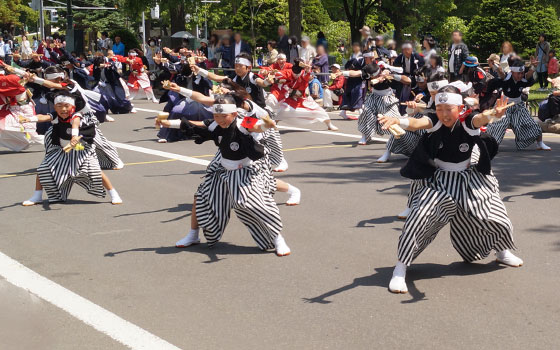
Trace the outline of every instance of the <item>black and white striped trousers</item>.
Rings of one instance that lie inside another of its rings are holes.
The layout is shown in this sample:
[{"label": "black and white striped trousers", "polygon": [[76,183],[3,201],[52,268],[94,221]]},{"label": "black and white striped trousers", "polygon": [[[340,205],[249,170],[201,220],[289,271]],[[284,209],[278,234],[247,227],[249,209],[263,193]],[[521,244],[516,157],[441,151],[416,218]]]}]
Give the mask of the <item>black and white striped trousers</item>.
[{"label": "black and white striped trousers", "polygon": [[94,138],[95,149],[101,169],[113,169],[119,165],[120,159],[117,149],[105,137],[101,132],[97,126],[96,128],[96,134]]},{"label": "black and white striped trousers", "polygon": [[398,243],[398,258],[400,262],[408,265],[434,240],[438,232],[449,222],[452,245],[464,260],[469,262],[485,258],[489,255],[492,250],[500,251],[515,248],[512,236],[513,227],[507,215],[506,209],[499,195],[498,180],[492,175],[483,175],[472,167],[466,170],[458,172],[438,170],[431,178],[420,180],[415,180],[411,188],[410,213],[406,221]]},{"label": "black and white striped trousers", "polygon": [[378,120],[378,114],[381,114],[394,117],[401,117],[399,110],[399,100],[392,95],[384,96],[377,95],[372,93],[367,96],[364,105],[363,110],[358,119],[358,129],[361,134],[365,136],[368,141],[373,138],[375,134],[382,135],[391,133],[387,130],[383,130],[381,125]]},{"label": "black and white striped trousers", "polygon": [[499,145],[502,141],[509,126],[512,129],[515,135],[515,141],[517,149],[523,149],[528,147],[533,144],[542,136],[542,132],[541,128],[531,116],[529,111],[523,103],[519,103],[507,109],[506,114],[499,120],[492,123],[487,126],[487,133],[494,137]]},{"label": "black and white striped trousers", "polygon": [[106,193],[102,182],[101,169],[95,151],[95,145],[84,144],[85,149],[81,151],[76,151],[64,152],[61,146],[53,145],[51,136],[52,132],[52,128],[45,133],[45,142],[46,154],[44,159],[37,169],[39,180],[48,197],[51,202],[67,200],[69,193],[74,183],[84,188],[88,193],[98,197],[105,197]]},{"label": "black and white striped trousers", "polygon": [[[422,189],[423,188],[422,181],[412,180],[410,184],[407,203],[407,208],[411,208],[413,199],[415,198],[414,195],[417,191]],[[471,155],[471,166],[478,164],[480,156],[480,149],[476,143],[473,147]]]},{"label": "black and white striped trousers", "polygon": [[112,145],[108,139],[104,136],[99,127],[100,123],[92,110],[82,113],[82,115],[92,121],[95,125],[96,130],[94,139],[95,149],[101,169],[112,169],[116,168],[121,161],[118,154],[116,147]]},{"label": "black and white striped trousers", "polygon": [[[404,135],[397,139],[391,134],[386,146],[387,150],[394,154],[402,154],[409,157],[413,152],[420,141],[420,140],[425,132],[425,130],[419,130],[417,131],[405,131]],[[412,118],[419,119],[424,117],[424,114],[418,113],[414,115],[413,114]]]},{"label": "black and white striped trousers", "polygon": [[232,208],[240,220],[248,229],[251,235],[259,247],[264,250],[275,248],[274,241],[282,229],[282,223],[279,211],[273,197],[275,189],[275,180],[272,176],[269,163],[266,157],[253,163],[251,166],[236,170],[230,171],[223,168],[220,163],[221,155],[217,154],[209,165],[203,183],[199,186],[196,196],[196,212],[198,223],[203,230],[206,239],[211,246],[220,240],[229,221]]},{"label": "black and white striped trousers", "polygon": [[261,142],[268,150],[268,157],[272,168],[278,167],[284,158],[282,141],[281,136],[278,130],[273,129],[269,129],[263,133]]}]

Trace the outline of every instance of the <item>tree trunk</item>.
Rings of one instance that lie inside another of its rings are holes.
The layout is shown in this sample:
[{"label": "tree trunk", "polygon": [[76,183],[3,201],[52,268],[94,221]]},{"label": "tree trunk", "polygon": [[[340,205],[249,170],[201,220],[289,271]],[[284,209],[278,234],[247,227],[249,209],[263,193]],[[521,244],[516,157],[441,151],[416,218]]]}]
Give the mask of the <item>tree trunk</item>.
[{"label": "tree trunk", "polygon": [[302,0],[288,0],[289,10],[289,27],[290,35],[298,37],[298,42],[301,38],[302,28]]},{"label": "tree trunk", "polygon": [[[178,6],[170,11],[170,19],[171,35],[177,32],[185,30],[185,12],[184,3],[180,3]],[[182,42],[182,38],[171,38],[171,42],[174,47],[180,46]]]}]

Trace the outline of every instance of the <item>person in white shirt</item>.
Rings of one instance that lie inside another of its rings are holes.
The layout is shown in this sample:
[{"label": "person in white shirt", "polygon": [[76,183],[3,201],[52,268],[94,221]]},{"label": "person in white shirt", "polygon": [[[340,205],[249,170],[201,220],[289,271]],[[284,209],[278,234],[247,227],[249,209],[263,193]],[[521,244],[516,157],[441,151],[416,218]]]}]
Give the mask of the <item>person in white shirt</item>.
[{"label": "person in white shirt", "polygon": [[299,50],[299,57],[305,62],[309,62],[314,59],[317,55],[315,48],[310,45],[310,38],[307,36],[303,36],[301,40],[301,46]]},{"label": "person in white shirt", "polygon": [[22,38],[21,46],[21,50],[22,58],[25,59],[29,59],[32,53],[31,46],[29,40],[28,40],[26,35],[23,35]]}]

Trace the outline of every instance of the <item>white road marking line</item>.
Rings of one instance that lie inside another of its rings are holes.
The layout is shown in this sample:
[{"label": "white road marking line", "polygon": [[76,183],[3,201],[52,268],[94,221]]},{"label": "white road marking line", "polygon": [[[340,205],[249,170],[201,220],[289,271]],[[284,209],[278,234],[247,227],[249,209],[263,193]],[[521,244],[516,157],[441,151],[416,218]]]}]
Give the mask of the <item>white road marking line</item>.
[{"label": "white road marking line", "polygon": [[[348,137],[357,139],[361,139],[362,135],[342,133],[331,131],[321,131],[295,127],[285,126],[278,126],[279,129],[289,130],[293,130],[310,132],[314,133],[330,135],[334,135]],[[385,142],[389,141],[386,139],[374,137],[371,139],[374,141]]]},{"label": "white road marking line", "polygon": [[[279,129],[290,130],[304,131],[309,132],[321,134],[332,135],[347,137],[358,139],[361,139],[361,135],[354,134],[350,134],[338,132],[328,131],[321,131],[304,128],[293,127],[283,126],[278,126]],[[160,111],[156,110],[139,108],[135,108],[140,111],[159,113]],[[387,139],[374,137],[372,140],[382,142],[387,142]]]},{"label": "white road marking line", "polygon": [[199,159],[187,156],[161,151],[151,149],[143,147],[137,146],[116,142],[111,142],[115,147],[147,154],[154,155],[170,159],[177,159],[177,160],[191,163],[206,166],[210,163],[208,160]]},{"label": "white road marking line", "polygon": [[136,107],[134,108],[139,111],[151,112],[158,113],[162,111],[160,111],[151,109],[147,109]]},{"label": "white road marking line", "polygon": [[107,310],[27,268],[15,260],[0,252],[0,275],[12,284],[33,294],[67,312],[76,318],[133,350],[179,350],[181,349],[139,327],[123,319]]}]

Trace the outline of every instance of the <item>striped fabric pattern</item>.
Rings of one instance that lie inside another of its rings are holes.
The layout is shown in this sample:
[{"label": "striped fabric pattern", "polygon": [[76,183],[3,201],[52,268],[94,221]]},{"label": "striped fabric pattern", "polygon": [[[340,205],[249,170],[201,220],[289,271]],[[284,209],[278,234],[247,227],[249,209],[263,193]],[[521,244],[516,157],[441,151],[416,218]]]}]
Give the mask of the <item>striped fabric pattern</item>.
[{"label": "striped fabric pattern", "polygon": [[96,131],[94,139],[95,149],[101,169],[114,169],[119,164],[120,160],[117,149],[112,145],[108,139],[104,136],[99,127],[100,124],[93,111],[88,111],[83,114],[93,121],[96,127]]},{"label": "striped fabric pattern", "polygon": [[413,181],[410,201],[411,211],[407,219],[398,243],[398,259],[408,266],[435,238],[440,230],[449,222],[451,227],[450,233],[453,246],[465,261],[470,262],[487,257],[492,250],[501,251],[507,249],[515,249],[512,234],[513,228],[505,207],[499,196],[498,181],[493,175],[484,175],[472,168],[459,172],[438,170],[431,178]]},{"label": "striped fabric pattern", "polygon": [[[97,157],[94,144],[84,143],[85,150],[77,151],[64,152],[61,146],[52,144],[52,128],[50,128],[45,135],[45,145],[46,153],[44,159],[37,169],[39,180],[48,196],[49,202],[66,201],[73,185],[76,184],[84,188],[88,193],[98,197],[105,197],[106,193],[102,183],[101,170]],[[81,125],[84,126],[94,122],[86,116],[82,116]]]},{"label": "striped fabric pattern", "polygon": [[266,157],[254,162],[251,166],[236,170],[230,171],[223,168],[220,163],[221,156],[219,152],[208,166],[205,177],[196,194],[196,212],[198,223],[203,230],[207,242],[212,245],[220,240],[228,223],[233,209],[239,219],[247,228],[261,250],[274,249],[274,240],[282,230],[282,223],[279,210],[273,197],[276,185],[270,169],[269,161]]},{"label": "striped fabric pattern", "polygon": [[361,134],[366,136],[367,141],[372,139],[377,134],[379,135],[390,134],[389,130],[383,130],[381,125],[378,121],[378,114],[381,114],[394,117],[401,117],[399,110],[399,100],[392,95],[388,96],[381,96],[374,94],[369,94],[364,104],[363,110],[358,119],[358,129]]},{"label": "striped fabric pattern", "polygon": [[529,111],[523,103],[519,103],[507,109],[505,116],[500,120],[488,125],[487,129],[487,133],[494,137],[499,145],[502,141],[508,127],[512,129],[515,135],[515,142],[518,150],[526,148],[535,143],[542,134],[541,128],[531,116]]},{"label": "striped fabric pattern", "polygon": [[281,163],[284,156],[282,148],[283,148],[281,136],[278,130],[273,129],[269,129],[262,134],[262,138],[261,142],[265,148],[267,148],[269,152],[268,154],[270,165],[274,168],[278,166]]}]

